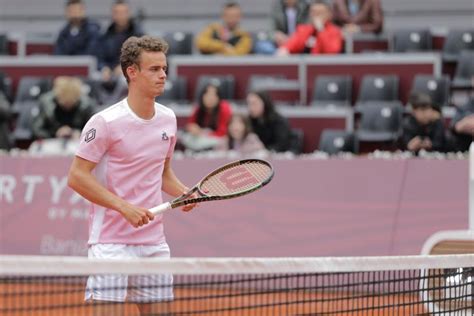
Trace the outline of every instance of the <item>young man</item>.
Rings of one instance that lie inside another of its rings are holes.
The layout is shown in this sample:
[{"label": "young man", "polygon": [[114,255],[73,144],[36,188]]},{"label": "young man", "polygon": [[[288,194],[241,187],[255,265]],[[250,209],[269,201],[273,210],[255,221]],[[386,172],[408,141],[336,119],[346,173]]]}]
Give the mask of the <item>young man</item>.
[{"label": "young man", "polygon": [[[175,145],[177,128],[175,115],[171,110],[155,102],[155,97],[163,93],[166,79],[167,62],[165,54],[168,48],[167,43],[160,39],[144,36],[139,38],[133,36],[124,42],[121,51],[120,63],[129,87],[128,97],[93,116],[83,130],[80,144],[69,173],[69,186],[91,202],[89,245],[89,258],[100,258],[170,257],[170,252],[164,236],[162,216],[154,216],[148,209],[162,202],[162,190],[172,196],[179,196],[188,189],[178,180],[171,166],[171,159]],[[172,276],[143,277],[111,276],[89,277],[86,294],[86,300],[122,302],[126,301],[137,302],[141,314],[153,312],[166,304],[147,304],[153,302],[169,301],[173,299],[172,285]],[[140,288],[143,284],[154,285],[171,285],[165,288]],[[103,311],[103,315],[117,315],[118,311]],[[124,288],[111,290],[103,289],[112,285]],[[189,212],[195,205],[188,205],[182,209]],[[134,288],[127,293],[127,285]],[[111,305],[105,304],[104,309]]]},{"label": "young man", "polygon": [[57,55],[95,55],[100,33],[100,27],[98,23],[87,18],[84,4],[83,4],[82,0],[68,0],[66,3],[66,7],[65,12],[67,20],[66,25],[61,30],[55,43],[54,52]]},{"label": "young man", "polygon": [[234,2],[230,2],[224,5],[221,18],[223,23],[216,22],[209,25],[197,36],[196,43],[197,47],[202,54],[219,54],[232,56],[239,55],[246,55],[250,53],[252,49],[252,40],[249,33],[240,28],[241,14],[241,9],[238,3]]},{"label": "young man", "polygon": [[440,114],[441,110],[433,105],[432,101],[430,96],[424,93],[414,92],[410,97],[409,103],[412,105],[412,114],[405,119],[403,123],[403,129],[402,140],[404,149],[417,153],[421,150],[432,151],[443,151],[445,143],[445,135],[444,126]]}]

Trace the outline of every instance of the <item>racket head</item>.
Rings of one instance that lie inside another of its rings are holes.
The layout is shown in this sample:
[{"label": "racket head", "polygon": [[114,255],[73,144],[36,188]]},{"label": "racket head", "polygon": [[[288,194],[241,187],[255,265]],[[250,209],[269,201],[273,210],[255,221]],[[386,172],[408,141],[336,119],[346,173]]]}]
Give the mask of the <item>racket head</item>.
[{"label": "racket head", "polygon": [[243,159],[227,164],[215,170],[209,174],[198,183],[197,188],[201,196],[211,198],[213,197],[222,199],[235,197],[247,194],[261,188],[270,182],[274,175],[274,171],[272,165],[267,161],[259,159]]}]

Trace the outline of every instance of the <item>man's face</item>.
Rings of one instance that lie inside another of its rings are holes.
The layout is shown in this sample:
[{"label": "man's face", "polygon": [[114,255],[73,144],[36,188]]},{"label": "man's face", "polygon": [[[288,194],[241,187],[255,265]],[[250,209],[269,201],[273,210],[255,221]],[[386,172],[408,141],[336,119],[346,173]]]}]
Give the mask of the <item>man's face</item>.
[{"label": "man's face", "polygon": [[128,5],[124,4],[117,4],[113,6],[112,13],[112,19],[115,24],[120,27],[125,27],[128,25],[130,18],[130,13]]},{"label": "man's face", "polygon": [[239,25],[241,17],[241,11],[239,7],[228,7],[230,8],[225,8],[222,14],[222,19],[227,28],[231,29],[232,30],[236,28]]},{"label": "man's face", "polygon": [[414,109],[413,110],[413,115],[418,123],[421,125],[427,125],[431,122],[432,114],[432,109],[429,107],[422,107]]},{"label": "man's face", "polygon": [[155,97],[161,95],[164,91],[165,84],[167,76],[166,74],[167,68],[167,64],[166,55],[162,52],[151,52],[143,51],[140,55],[139,63],[140,67],[134,66],[128,67],[133,69],[129,75],[130,80],[135,83],[135,86],[145,94],[151,97]]},{"label": "man's face", "polygon": [[327,6],[323,4],[314,4],[310,6],[310,11],[309,13],[312,21],[316,20],[314,19],[319,19],[324,23],[327,21],[331,19],[331,12],[328,6]]},{"label": "man's face", "polygon": [[85,18],[85,9],[82,3],[75,3],[75,4],[71,4],[66,7],[66,16],[69,22],[74,24],[78,23],[83,19]]}]

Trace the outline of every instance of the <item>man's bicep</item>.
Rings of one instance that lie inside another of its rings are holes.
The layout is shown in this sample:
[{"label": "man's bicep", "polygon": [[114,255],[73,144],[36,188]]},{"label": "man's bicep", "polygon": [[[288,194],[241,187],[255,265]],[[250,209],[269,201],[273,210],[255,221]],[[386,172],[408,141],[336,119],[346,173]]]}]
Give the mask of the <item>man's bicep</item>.
[{"label": "man's bicep", "polygon": [[86,172],[91,173],[96,166],[98,164],[78,156],[75,156],[71,165],[71,171],[73,171]]}]

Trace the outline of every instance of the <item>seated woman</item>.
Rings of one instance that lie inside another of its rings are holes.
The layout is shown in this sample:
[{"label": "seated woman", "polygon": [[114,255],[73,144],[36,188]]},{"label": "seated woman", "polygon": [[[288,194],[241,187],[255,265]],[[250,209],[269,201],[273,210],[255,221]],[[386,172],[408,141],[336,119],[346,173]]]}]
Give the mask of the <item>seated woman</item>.
[{"label": "seated woman", "polygon": [[181,135],[181,143],[188,149],[197,151],[211,149],[215,147],[218,143],[220,138],[224,137],[227,133],[227,127],[232,114],[232,109],[229,103],[222,99],[221,93],[219,87],[210,83],[202,90],[199,96],[197,105],[194,109],[185,127],[186,132]]},{"label": "seated woman", "polygon": [[242,114],[234,114],[231,118],[228,127],[228,132],[226,137],[216,146],[216,150],[227,151],[232,151],[237,152],[241,154],[251,154],[256,153],[261,151],[265,151],[265,147],[256,134],[252,132],[249,118]]},{"label": "seated woman", "polygon": [[273,102],[268,93],[264,91],[252,91],[247,96],[247,103],[250,119],[252,129],[263,143],[268,150],[278,152],[290,151],[291,147],[292,132],[288,121],[275,110]]}]

